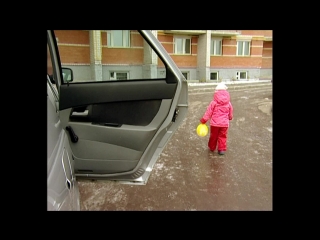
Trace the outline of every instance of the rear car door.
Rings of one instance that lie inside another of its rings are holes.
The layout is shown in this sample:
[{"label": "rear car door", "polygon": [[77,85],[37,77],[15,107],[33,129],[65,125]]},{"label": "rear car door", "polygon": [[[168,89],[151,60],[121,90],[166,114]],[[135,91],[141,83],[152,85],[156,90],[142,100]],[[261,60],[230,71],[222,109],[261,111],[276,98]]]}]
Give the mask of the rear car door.
[{"label": "rear car door", "polygon": [[48,30],[48,43],[57,50],[56,68],[59,70],[53,80],[56,84],[58,93],[58,104],[61,126],[66,130],[70,145],[72,159],[76,178],[106,179],[139,184],[146,184],[154,164],[168,141],[186,116],[188,105],[188,89],[186,80],[169,55],[157,38],[156,31],[140,30]]}]

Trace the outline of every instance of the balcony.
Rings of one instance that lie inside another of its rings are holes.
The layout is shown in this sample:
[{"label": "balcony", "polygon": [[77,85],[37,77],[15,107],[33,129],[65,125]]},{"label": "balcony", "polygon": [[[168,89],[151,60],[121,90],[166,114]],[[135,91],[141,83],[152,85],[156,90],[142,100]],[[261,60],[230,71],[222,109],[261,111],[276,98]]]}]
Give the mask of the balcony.
[{"label": "balcony", "polygon": [[[201,35],[207,33],[208,30],[163,30],[164,33],[171,34],[192,35]],[[239,35],[241,34],[241,30],[211,30],[211,35],[214,36],[234,36]]]},{"label": "balcony", "polygon": [[206,30],[163,30],[164,33],[170,34],[174,34],[189,35],[199,35],[204,34],[208,31]]},{"label": "balcony", "polygon": [[211,35],[214,36],[232,36],[241,35],[241,30],[211,30]]}]

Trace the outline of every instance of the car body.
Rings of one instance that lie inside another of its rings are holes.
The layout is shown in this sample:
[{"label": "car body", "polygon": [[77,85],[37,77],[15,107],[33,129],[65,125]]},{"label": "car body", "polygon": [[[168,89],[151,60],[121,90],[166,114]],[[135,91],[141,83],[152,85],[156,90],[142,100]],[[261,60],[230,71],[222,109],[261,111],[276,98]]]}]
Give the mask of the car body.
[{"label": "car body", "polygon": [[188,86],[186,80],[168,53],[151,30],[47,30],[47,48],[48,54],[47,85],[47,210],[80,210],[79,195],[77,179],[81,178],[101,180],[112,180],[130,184],[146,184],[153,167],[167,143],[184,119],[187,113],[188,105]]}]

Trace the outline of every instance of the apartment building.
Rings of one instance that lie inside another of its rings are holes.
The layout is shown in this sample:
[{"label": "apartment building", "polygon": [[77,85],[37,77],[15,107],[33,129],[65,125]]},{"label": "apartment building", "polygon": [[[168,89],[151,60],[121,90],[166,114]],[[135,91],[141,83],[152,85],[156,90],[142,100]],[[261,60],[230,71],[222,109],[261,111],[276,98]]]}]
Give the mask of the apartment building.
[{"label": "apartment building", "polygon": [[187,80],[198,80],[202,82],[215,81],[245,80],[252,79],[272,79],[272,30],[176,30],[158,30],[158,38],[169,53],[182,72],[185,76]]},{"label": "apartment building", "polygon": [[[272,79],[272,30],[152,30],[154,34],[165,48],[188,81],[193,82],[212,82],[246,80]],[[132,80],[140,78],[161,78],[165,73],[163,64],[154,51],[150,49],[136,30],[56,30],[57,41],[63,66],[72,68],[75,73],[75,81],[102,80]]]}]

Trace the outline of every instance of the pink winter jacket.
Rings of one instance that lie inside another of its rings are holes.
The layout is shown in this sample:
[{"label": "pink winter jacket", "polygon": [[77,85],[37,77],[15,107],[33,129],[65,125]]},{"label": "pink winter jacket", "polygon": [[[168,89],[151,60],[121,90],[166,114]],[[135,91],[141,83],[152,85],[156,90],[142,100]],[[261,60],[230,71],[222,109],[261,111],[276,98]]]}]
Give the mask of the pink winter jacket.
[{"label": "pink winter jacket", "polygon": [[229,120],[233,120],[233,107],[230,101],[230,96],[228,91],[224,90],[216,90],[214,94],[213,99],[208,106],[206,111],[200,121],[202,123],[206,123],[210,118],[210,126],[223,127],[229,127]]}]

